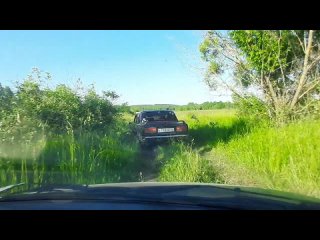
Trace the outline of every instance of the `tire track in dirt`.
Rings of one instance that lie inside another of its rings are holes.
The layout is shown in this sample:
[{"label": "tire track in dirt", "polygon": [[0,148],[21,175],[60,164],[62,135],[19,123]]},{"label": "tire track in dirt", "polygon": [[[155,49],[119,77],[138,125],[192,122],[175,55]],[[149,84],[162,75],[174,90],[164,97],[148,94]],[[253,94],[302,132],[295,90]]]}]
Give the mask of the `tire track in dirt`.
[{"label": "tire track in dirt", "polygon": [[157,181],[158,171],[157,167],[156,166],[157,148],[156,146],[152,146],[152,147],[145,148],[141,148],[140,151],[138,159],[141,161],[140,176],[140,181],[149,182],[153,182]]}]

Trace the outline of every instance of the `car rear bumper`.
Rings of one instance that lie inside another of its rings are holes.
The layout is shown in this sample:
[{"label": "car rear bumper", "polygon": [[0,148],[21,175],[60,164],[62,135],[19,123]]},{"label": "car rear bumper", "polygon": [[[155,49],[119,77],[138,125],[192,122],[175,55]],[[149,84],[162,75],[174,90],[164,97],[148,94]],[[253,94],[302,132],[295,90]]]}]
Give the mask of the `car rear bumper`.
[{"label": "car rear bumper", "polygon": [[178,135],[172,135],[154,136],[147,136],[142,139],[142,142],[147,144],[167,142],[171,140],[182,140],[187,138],[189,136],[186,134],[180,134]]},{"label": "car rear bumper", "polygon": [[174,138],[178,138],[182,137],[180,138],[188,137],[188,135],[186,134],[182,134],[178,135],[172,135],[156,136],[147,136],[143,138],[146,139],[163,139]]}]

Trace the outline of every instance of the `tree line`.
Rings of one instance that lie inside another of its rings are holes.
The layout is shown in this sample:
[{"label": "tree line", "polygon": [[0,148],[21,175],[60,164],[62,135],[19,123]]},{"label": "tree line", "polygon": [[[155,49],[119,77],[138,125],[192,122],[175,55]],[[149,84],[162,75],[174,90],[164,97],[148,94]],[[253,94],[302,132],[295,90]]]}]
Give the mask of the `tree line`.
[{"label": "tree line", "polygon": [[193,110],[209,110],[218,109],[233,108],[234,104],[231,102],[224,102],[220,101],[216,102],[212,102],[206,101],[208,102],[199,103],[195,103],[191,102],[185,105],[164,104],[144,105],[134,105],[130,106],[130,107],[133,112],[137,111],[148,110],[166,110],[166,109],[178,111]]}]

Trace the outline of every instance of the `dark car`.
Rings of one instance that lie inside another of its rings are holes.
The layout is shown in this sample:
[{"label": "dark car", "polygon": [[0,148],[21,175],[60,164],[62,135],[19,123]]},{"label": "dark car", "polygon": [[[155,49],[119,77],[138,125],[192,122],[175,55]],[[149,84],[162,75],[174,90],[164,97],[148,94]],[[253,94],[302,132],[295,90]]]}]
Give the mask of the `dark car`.
[{"label": "dark car", "polygon": [[174,112],[170,110],[154,110],[152,111],[144,111],[136,113],[134,120],[132,129],[137,138],[137,139],[142,146],[148,146],[154,143],[157,143],[167,141],[171,139],[186,139],[188,136],[188,125],[183,121],[179,121],[176,116]]}]

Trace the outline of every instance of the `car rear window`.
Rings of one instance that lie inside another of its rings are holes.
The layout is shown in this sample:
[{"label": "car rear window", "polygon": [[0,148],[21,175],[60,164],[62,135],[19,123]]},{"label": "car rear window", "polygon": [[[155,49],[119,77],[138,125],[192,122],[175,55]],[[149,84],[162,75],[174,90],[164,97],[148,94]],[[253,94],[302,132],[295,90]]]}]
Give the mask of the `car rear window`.
[{"label": "car rear window", "polygon": [[164,111],[154,111],[150,112],[146,112],[142,113],[142,119],[144,118],[148,121],[177,121],[177,118],[174,112]]}]

